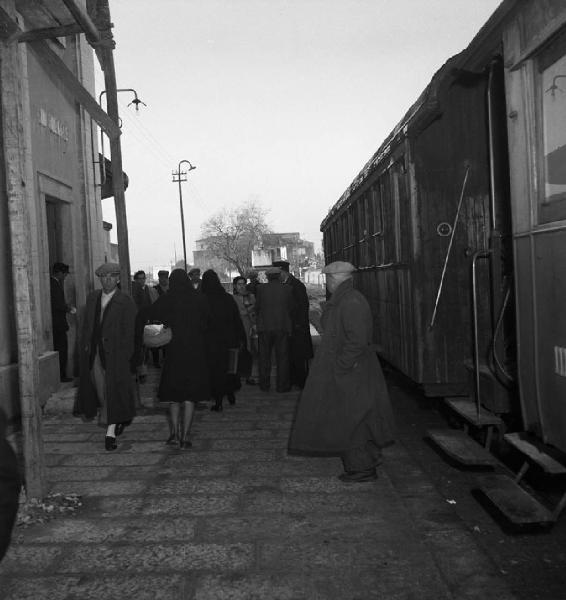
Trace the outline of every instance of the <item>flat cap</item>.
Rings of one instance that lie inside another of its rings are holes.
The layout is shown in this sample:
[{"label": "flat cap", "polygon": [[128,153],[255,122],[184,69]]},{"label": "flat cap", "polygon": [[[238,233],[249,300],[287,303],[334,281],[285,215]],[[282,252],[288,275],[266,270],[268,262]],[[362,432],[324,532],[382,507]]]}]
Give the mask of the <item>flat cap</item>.
[{"label": "flat cap", "polygon": [[342,261],[336,261],[327,265],[322,269],[322,273],[331,275],[340,273],[347,274],[351,273],[357,269],[351,263]]},{"label": "flat cap", "polygon": [[167,270],[159,270],[158,273],[158,277],[165,276],[169,277],[169,271]]},{"label": "flat cap", "polygon": [[58,272],[63,273],[69,273],[69,265],[66,264],[61,262],[55,262],[53,265],[53,272],[56,273]]},{"label": "flat cap", "polygon": [[280,275],[281,271],[281,268],[278,266],[272,266],[265,269],[266,276],[267,275]]},{"label": "flat cap", "polygon": [[117,263],[112,263],[108,262],[102,264],[96,269],[95,274],[100,277],[109,274],[120,274],[120,265]]},{"label": "flat cap", "polygon": [[283,270],[288,272],[289,271],[290,263],[287,261],[283,260],[279,260],[277,261],[273,261],[272,264],[274,266],[279,267]]}]

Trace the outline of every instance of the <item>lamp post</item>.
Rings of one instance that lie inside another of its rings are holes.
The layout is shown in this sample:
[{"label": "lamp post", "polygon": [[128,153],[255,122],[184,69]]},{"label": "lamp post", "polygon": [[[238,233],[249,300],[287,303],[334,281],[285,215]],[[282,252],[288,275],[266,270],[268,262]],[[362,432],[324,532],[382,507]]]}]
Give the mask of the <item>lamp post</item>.
[{"label": "lamp post", "polygon": [[[181,183],[187,180],[187,173],[197,168],[188,161],[188,160],[184,159],[179,162],[177,171],[172,173],[173,177],[172,182],[178,182],[179,190],[179,196],[181,220],[182,231],[183,253],[185,271],[187,271],[186,243],[184,213],[182,195],[182,188]],[[186,162],[189,166],[188,171],[181,172],[181,165]]]}]

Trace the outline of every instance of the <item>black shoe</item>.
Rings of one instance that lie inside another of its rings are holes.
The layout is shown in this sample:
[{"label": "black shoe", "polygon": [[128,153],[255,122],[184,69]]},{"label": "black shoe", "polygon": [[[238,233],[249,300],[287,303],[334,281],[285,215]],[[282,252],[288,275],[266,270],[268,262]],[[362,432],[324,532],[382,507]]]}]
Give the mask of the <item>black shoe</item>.
[{"label": "black shoe", "polygon": [[342,482],[349,483],[353,483],[372,482],[377,480],[378,478],[377,474],[374,469],[369,471],[353,472],[347,472],[340,475],[338,477]]},{"label": "black shoe", "polygon": [[65,377],[61,377],[60,380],[61,382],[65,383],[74,381],[73,378]]},{"label": "black shoe", "polygon": [[123,423],[118,423],[117,425],[116,423],[115,431],[116,437],[121,436],[125,428],[125,424]]},{"label": "black shoe", "polygon": [[116,450],[118,446],[117,442],[115,437],[107,436],[105,438],[105,449],[108,451]]},{"label": "black shoe", "polygon": [[181,449],[185,449],[192,448],[192,442],[188,440],[184,440],[180,442],[180,447]]},{"label": "black shoe", "polygon": [[222,403],[221,402],[217,402],[212,406],[211,406],[210,410],[216,412],[221,412],[223,409]]},{"label": "black shoe", "polygon": [[139,375],[138,378],[138,382],[141,384],[145,384],[146,380],[146,375]]},{"label": "black shoe", "polygon": [[246,384],[251,385],[257,385],[257,381],[251,377],[246,379]]},{"label": "black shoe", "polygon": [[270,387],[261,386],[260,384],[260,390],[264,392],[268,392],[270,391]]},{"label": "black shoe", "polygon": [[175,445],[180,442],[179,441],[178,438],[175,434],[171,434],[165,443],[168,445]]},{"label": "black shoe", "polygon": [[231,393],[227,395],[228,400],[230,405],[235,405],[236,401],[235,395],[232,393]]}]

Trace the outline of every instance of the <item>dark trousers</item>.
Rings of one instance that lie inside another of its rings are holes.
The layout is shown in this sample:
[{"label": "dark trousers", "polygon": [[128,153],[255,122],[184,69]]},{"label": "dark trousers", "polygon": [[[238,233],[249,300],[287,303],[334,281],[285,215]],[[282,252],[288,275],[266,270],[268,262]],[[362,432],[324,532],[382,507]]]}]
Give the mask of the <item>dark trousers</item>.
[{"label": "dark trousers", "polygon": [[259,349],[259,384],[261,389],[266,390],[270,388],[271,360],[272,350],[275,349],[277,374],[276,385],[277,392],[285,392],[290,389],[289,366],[289,337],[287,333],[283,331],[264,331],[258,333]]},{"label": "dark trousers", "polygon": [[54,350],[59,353],[60,375],[61,379],[66,378],[66,371],[68,359],[68,348],[67,335],[66,331],[53,331],[53,344]]}]

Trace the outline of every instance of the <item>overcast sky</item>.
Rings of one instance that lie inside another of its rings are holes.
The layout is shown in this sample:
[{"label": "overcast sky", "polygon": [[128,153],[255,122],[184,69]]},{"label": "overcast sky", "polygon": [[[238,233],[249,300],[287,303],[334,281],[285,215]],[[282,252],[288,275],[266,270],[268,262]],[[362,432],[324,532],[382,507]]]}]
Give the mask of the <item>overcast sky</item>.
[{"label": "overcast sky", "polygon": [[[444,62],[467,45],[496,8],[500,0],[159,0],[110,0],[116,45],[115,58],[118,88],[134,88],[147,107],[127,106],[134,94],[119,92],[124,169],[131,180],[126,196],[132,270],[170,264],[174,257],[183,258],[178,185],[172,182],[172,172],[184,158],[196,166],[183,185],[183,194],[189,263],[194,241],[200,237],[201,225],[213,212],[254,199],[268,211],[268,222],[274,231],[296,231],[320,247],[320,222]],[[115,224],[112,198],[103,201],[104,218]]]}]

